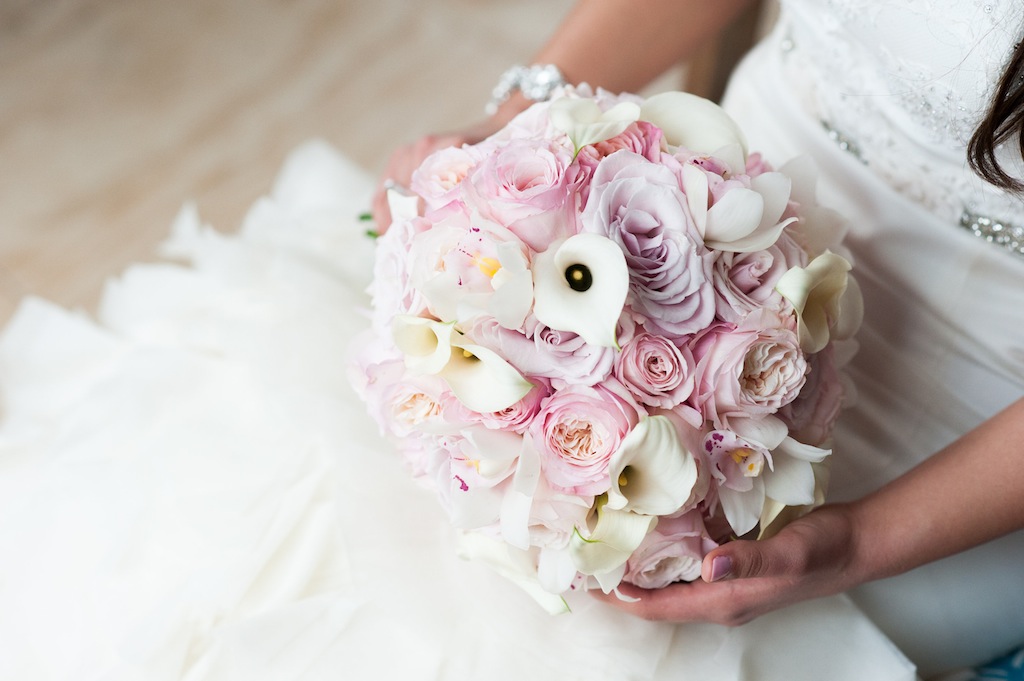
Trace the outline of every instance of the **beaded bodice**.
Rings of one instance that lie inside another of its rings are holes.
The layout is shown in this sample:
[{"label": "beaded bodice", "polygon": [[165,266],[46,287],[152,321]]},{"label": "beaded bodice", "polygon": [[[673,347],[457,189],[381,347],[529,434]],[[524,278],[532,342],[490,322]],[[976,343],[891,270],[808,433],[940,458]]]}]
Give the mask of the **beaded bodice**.
[{"label": "beaded bodice", "polygon": [[[777,36],[791,79],[808,107],[836,140],[902,193],[946,219],[958,222],[969,215],[1024,225],[1024,205],[1019,199],[990,187],[971,173],[966,164],[965,147],[974,129],[983,116],[995,86],[1015,43],[1024,37],[1024,9],[1019,0],[786,0]],[[1024,162],[1005,151],[1009,170],[1024,169]]]}]

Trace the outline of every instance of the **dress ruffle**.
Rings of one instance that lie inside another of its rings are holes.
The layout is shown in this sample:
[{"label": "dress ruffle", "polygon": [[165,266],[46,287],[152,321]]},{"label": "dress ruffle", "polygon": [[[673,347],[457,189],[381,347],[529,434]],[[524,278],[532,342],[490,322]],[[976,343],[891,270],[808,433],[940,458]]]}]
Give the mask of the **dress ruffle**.
[{"label": "dress ruffle", "polygon": [[358,217],[373,189],[370,178],[323,143],[310,143],[292,154],[270,196],[255,203],[238,234],[225,235],[202,225],[193,207],[184,208],[163,251],[169,262],[134,266],[108,285],[95,320],[36,299],[26,299],[0,339],[0,554],[0,679],[187,679],[460,679],[914,679],[911,665],[847,599],[838,597],[802,604],[735,629],[706,625],[673,626],[636,620],[579,593],[568,615],[548,616],[524,593],[480,564],[458,559],[455,535],[432,494],[417,487],[378,432],[348,383],[348,344],[367,324],[365,293],[374,247]]}]

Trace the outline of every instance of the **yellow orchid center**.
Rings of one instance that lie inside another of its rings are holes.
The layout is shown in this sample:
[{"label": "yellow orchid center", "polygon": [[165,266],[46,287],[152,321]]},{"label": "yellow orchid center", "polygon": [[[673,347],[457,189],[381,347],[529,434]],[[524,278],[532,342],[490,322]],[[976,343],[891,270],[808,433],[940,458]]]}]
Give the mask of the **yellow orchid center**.
[{"label": "yellow orchid center", "polygon": [[485,275],[492,279],[501,268],[501,264],[497,259],[489,257],[484,257],[476,256],[473,260],[478,269]]},{"label": "yellow orchid center", "polygon": [[[730,454],[736,464],[741,464],[746,459],[755,453],[753,449],[745,447],[734,449]],[[752,464],[747,467],[752,468]]]}]

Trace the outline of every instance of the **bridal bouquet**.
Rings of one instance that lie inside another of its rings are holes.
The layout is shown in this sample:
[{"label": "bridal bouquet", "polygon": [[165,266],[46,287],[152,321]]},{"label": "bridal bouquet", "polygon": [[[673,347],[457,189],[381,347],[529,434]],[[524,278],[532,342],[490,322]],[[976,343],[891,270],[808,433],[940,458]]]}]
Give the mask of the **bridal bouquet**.
[{"label": "bridal bouquet", "polygon": [[362,339],[357,363],[358,387],[383,431],[394,439],[414,475],[436,491],[453,524],[465,531],[467,553],[484,558],[556,611],[568,589],[599,587],[609,593],[623,580],[649,589],[699,577],[702,556],[728,538],[764,533],[822,501],[830,435],[845,393],[840,374],[847,339],[859,325],[861,305],[848,260],[838,254],[842,220],[814,200],[814,171],[800,159],[776,170],[747,147],[740,129],[718,105],[685,93],[667,93],[644,99],[580,87],[533,106],[497,134],[478,144],[438,151],[414,173],[410,192],[392,194],[393,224],[378,242],[370,338]]}]

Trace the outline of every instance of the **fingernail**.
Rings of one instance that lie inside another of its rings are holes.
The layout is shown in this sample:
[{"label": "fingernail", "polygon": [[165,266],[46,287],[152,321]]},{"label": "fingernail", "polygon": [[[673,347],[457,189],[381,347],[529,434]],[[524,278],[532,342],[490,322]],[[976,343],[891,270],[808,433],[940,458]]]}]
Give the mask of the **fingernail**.
[{"label": "fingernail", "polygon": [[729,576],[732,571],[732,561],[729,556],[722,555],[712,558],[710,580],[712,582],[719,581]]}]

